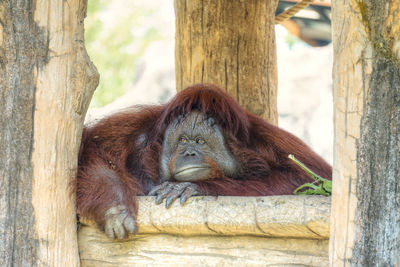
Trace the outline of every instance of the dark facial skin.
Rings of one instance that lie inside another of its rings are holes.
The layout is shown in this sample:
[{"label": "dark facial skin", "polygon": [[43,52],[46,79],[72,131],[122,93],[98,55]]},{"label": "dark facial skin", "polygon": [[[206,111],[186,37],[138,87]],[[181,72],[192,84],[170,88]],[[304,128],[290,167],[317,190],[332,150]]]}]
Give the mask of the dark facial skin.
[{"label": "dark facial skin", "polygon": [[223,172],[226,176],[231,177],[238,169],[238,164],[226,146],[224,140],[223,134],[213,118],[207,118],[198,111],[192,111],[191,113],[182,118],[178,119],[169,125],[165,133],[160,165],[160,173],[162,180],[174,180],[182,182],[190,182],[204,180],[211,178],[213,171],[217,168]]}]

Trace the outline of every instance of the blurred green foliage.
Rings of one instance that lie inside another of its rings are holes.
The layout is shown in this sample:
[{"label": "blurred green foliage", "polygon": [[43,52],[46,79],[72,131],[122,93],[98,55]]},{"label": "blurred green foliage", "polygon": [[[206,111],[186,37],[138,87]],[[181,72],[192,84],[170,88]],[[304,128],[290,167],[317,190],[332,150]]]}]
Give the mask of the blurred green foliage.
[{"label": "blurred green foliage", "polygon": [[288,45],[289,49],[293,49],[293,48],[295,45],[300,43],[303,44],[304,42],[296,36],[291,34],[291,33],[288,32],[285,37],[284,39],[286,44]]},{"label": "blurred green foliage", "polygon": [[98,70],[100,74],[100,83],[94,94],[91,104],[92,107],[101,107],[111,102],[128,90],[133,80],[135,72],[135,68],[139,57],[143,54],[145,49],[152,41],[160,39],[160,35],[157,29],[145,23],[145,18],[153,11],[142,8],[135,7],[127,1],[128,6],[121,5],[117,6],[113,0],[89,0],[88,4],[87,17],[85,21],[85,42],[88,53]]}]

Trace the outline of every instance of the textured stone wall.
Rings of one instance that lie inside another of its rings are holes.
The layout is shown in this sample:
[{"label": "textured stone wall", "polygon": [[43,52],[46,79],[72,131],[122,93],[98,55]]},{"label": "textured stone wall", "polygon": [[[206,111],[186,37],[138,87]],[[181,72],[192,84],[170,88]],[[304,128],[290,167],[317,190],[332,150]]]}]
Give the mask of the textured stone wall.
[{"label": "textured stone wall", "polygon": [[170,209],[165,209],[164,205],[154,205],[154,197],[140,197],[138,220],[139,232],[123,241],[111,241],[89,221],[81,218],[83,225],[79,232],[79,247],[82,266],[242,266],[264,266],[268,265],[277,266],[328,266],[328,258],[330,198],[319,196],[308,197],[296,196],[277,196],[273,197],[196,197],[188,200],[187,204],[182,207],[176,201]]}]

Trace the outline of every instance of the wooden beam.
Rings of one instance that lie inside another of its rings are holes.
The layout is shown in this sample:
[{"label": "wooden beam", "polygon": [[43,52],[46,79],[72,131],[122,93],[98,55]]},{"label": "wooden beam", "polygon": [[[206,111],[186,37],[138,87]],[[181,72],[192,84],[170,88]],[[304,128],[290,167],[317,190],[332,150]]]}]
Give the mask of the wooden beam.
[{"label": "wooden beam", "polygon": [[72,182],[74,178],[77,165],[77,157],[84,118],[92,94],[98,82],[98,73],[86,54],[83,33],[83,21],[86,14],[86,1],[73,0],[63,1],[52,1],[42,0],[34,1],[10,0],[0,2],[0,126],[0,266],[79,266],[79,260],[76,231],[75,199]]},{"label": "wooden beam", "polygon": [[333,79],[335,134],[330,251],[330,261],[332,266],[400,266],[400,181],[399,177],[400,167],[400,2],[393,0],[335,0],[332,11],[334,54]]},{"label": "wooden beam", "polygon": [[262,1],[200,0],[186,1],[182,0],[175,0],[176,28],[175,62],[176,69],[177,87],[178,91],[197,83],[211,83],[225,89],[238,100],[241,106],[253,113],[262,117],[272,123],[277,124],[278,117],[277,110],[277,69],[274,24],[274,16],[278,0]]}]

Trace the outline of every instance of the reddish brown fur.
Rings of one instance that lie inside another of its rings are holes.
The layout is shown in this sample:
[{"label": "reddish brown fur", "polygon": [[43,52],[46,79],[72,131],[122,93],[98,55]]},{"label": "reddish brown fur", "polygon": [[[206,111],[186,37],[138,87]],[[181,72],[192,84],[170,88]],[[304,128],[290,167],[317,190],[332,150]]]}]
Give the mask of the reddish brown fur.
[{"label": "reddish brown fur", "polygon": [[115,114],[84,130],[79,162],[77,185],[77,194],[78,212],[102,224],[104,212],[110,207],[124,203],[134,215],[136,211],[136,195],[146,195],[152,187],[160,182],[158,171],[159,160],[164,133],[168,125],[179,115],[188,113],[195,108],[207,116],[215,118],[216,122],[222,129],[227,146],[240,164],[241,169],[235,177],[226,177],[216,168],[209,180],[197,182],[201,192],[206,195],[220,195],[253,196],[291,194],[296,187],[311,180],[308,176],[287,157],[292,154],[318,174],[327,178],[331,177],[331,167],[298,138],[266,122],[241,108],[235,100],[219,88],[211,85],[195,85],[181,92],[167,104],[160,106],[144,107]]}]

